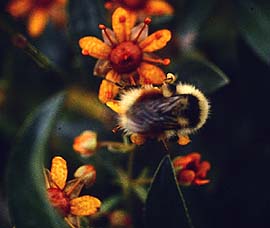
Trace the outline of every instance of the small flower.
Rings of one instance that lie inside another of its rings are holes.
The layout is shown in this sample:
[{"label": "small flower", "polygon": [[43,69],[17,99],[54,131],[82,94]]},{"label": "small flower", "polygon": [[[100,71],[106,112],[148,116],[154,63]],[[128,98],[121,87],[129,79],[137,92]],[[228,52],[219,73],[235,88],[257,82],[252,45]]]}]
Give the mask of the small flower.
[{"label": "small flower", "polygon": [[27,27],[29,34],[33,37],[37,37],[41,35],[45,28],[48,23],[49,19],[55,24],[59,26],[63,26],[66,21],[66,14],[65,12],[66,0],[11,0],[7,6],[7,11],[14,17],[19,18],[23,18],[28,17]]},{"label": "small flower", "polygon": [[172,6],[164,0],[110,0],[105,3],[105,7],[109,10],[113,10],[117,8],[118,7],[122,7],[130,11],[130,13],[137,15],[139,18],[143,18],[146,16],[155,16],[172,15],[174,11]]},{"label": "small flower", "polygon": [[131,227],[131,223],[132,224],[130,215],[125,211],[123,210],[116,210],[109,214],[109,216],[110,226],[114,228],[115,227],[121,227],[126,228]]},{"label": "small flower", "polygon": [[98,59],[94,71],[94,75],[105,76],[105,80],[102,81],[99,92],[99,99],[104,103],[113,99],[119,93],[119,87],[115,84],[129,85],[160,84],[164,81],[166,77],[163,71],[154,64],[160,64],[167,65],[171,62],[168,58],[161,59],[151,53],[166,46],[167,42],[171,39],[171,33],[168,29],[159,30],[148,36],[148,26],[151,22],[151,18],[146,18],[144,22],[134,27],[135,23],[135,17],[126,10],[122,8],[117,8],[112,15],[112,23],[113,31],[103,25],[99,25],[99,27],[102,31],[104,42],[95,37],[89,36],[84,37],[79,40],[79,44],[82,49],[82,55],[89,55]]},{"label": "small flower", "polygon": [[206,179],[207,172],[210,170],[211,166],[209,162],[207,161],[202,161],[201,163],[201,155],[198,153],[193,152],[185,156],[180,156],[176,157],[173,161],[173,163],[176,173],[177,179],[179,183],[180,184],[185,186],[196,185],[203,185],[208,183],[211,181],[208,179]]},{"label": "small flower", "polygon": [[94,154],[95,153],[98,146],[97,135],[97,133],[93,131],[87,130],[85,131],[83,131],[79,136],[75,137],[73,145],[73,149],[82,156],[87,157],[88,157]]},{"label": "small flower", "polygon": [[92,196],[86,195],[78,197],[82,188],[84,184],[84,178],[85,177],[81,176],[70,181],[66,182],[68,171],[66,162],[61,156],[57,156],[52,159],[51,170],[46,170],[47,186],[47,192],[49,200],[54,208],[60,212],[64,217],[73,216],[89,216],[95,214],[101,206],[100,200]]}]

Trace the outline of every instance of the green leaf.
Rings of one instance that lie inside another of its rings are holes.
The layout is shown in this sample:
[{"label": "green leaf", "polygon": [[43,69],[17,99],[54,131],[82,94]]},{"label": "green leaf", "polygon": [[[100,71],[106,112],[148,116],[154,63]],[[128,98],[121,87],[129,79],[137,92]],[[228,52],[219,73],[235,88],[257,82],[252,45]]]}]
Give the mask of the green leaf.
[{"label": "green leaf", "polygon": [[196,32],[197,33],[204,22],[205,22],[214,6],[216,2],[216,0],[207,0],[203,1],[199,0],[190,0],[186,2],[186,5],[184,5],[185,9],[183,16],[180,23],[179,22],[178,30],[181,36],[182,35],[192,32]]},{"label": "green leaf", "polygon": [[178,78],[178,80],[185,83],[192,84],[205,93],[208,94],[212,93],[229,83],[229,79],[228,78],[223,72],[223,71],[214,64],[205,59],[201,57],[194,57],[192,58],[188,58],[183,61],[179,66],[177,72],[179,73]]},{"label": "green leaf", "polygon": [[60,94],[53,97],[39,107],[29,116],[19,134],[14,148],[10,157],[8,173],[8,188],[9,208],[14,224],[18,228],[52,228],[67,227],[67,226],[61,217],[53,209],[47,199],[47,198],[43,173],[44,165],[44,159],[46,151],[46,147],[58,113],[61,106],[64,100],[64,94]]},{"label": "green leaf", "polygon": [[248,0],[244,1],[238,0],[240,1],[236,1],[237,13],[239,28],[241,33],[243,37],[261,59],[265,61],[268,64],[270,64],[270,28],[269,30],[270,24],[270,12],[269,3],[267,0],[264,5],[261,1],[252,1]]},{"label": "green leaf", "polygon": [[160,163],[158,168],[154,176],[154,179],[149,191],[146,201],[145,212],[145,216],[147,228],[153,228],[151,227],[160,228],[168,227],[173,228],[182,228],[193,227],[190,219],[184,199],[181,191],[177,183],[171,161],[168,154]]}]

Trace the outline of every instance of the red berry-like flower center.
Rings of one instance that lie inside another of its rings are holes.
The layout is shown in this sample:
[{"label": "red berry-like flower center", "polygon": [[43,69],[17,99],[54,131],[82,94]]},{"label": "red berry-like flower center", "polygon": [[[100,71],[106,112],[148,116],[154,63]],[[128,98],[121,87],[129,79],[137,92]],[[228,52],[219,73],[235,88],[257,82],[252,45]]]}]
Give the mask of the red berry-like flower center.
[{"label": "red berry-like flower center", "polygon": [[131,10],[138,10],[143,9],[146,3],[146,0],[122,0],[121,3],[127,8]]},{"label": "red berry-like flower center", "polygon": [[49,200],[54,208],[55,208],[64,216],[68,214],[70,209],[69,199],[64,192],[57,188],[51,188],[47,189],[47,191]]},{"label": "red berry-like flower center", "polygon": [[36,0],[35,5],[41,8],[47,8],[55,1],[53,0]]},{"label": "red berry-like flower center", "polygon": [[111,52],[110,57],[110,61],[113,68],[116,72],[121,73],[130,73],[138,68],[142,60],[142,51],[139,46],[130,41],[125,41],[116,46]]}]

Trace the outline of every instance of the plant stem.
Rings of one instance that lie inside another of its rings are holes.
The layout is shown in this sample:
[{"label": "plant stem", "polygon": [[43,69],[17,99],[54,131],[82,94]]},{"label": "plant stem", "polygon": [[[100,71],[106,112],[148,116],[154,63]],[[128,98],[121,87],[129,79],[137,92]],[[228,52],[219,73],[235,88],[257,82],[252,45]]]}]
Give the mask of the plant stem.
[{"label": "plant stem", "polygon": [[178,186],[179,194],[184,208],[185,214],[187,218],[189,227],[192,228],[194,228],[194,226],[190,215],[189,212],[186,201],[184,197],[183,193],[179,185]]},{"label": "plant stem", "polygon": [[25,36],[16,31],[8,20],[5,15],[0,15],[0,29],[9,35],[10,39],[14,46],[21,49],[35,61],[41,68],[53,71],[60,75],[62,79],[63,79],[67,78],[63,75],[66,75],[56,67],[49,58],[45,55],[38,49],[29,42]]},{"label": "plant stem", "polygon": [[132,180],[133,176],[133,170],[134,154],[135,154],[134,150],[131,150],[129,153],[128,163],[127,168],[127,173],[129,180]]}]

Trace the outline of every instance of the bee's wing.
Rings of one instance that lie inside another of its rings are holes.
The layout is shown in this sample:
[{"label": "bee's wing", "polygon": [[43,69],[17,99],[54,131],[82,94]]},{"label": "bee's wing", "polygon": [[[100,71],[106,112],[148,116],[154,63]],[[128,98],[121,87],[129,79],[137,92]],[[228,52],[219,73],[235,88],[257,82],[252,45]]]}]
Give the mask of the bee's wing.
[{"label": "bee's wing", "polygon": [[177,114],[181,108],[181,101],[180,96],[174,96],[174,97],[151,99],[141,101],[132,106],[128,113],[129,118],[132,120],[132,131],[139,133],[151,132],[168,130],[173,129],[178,129],[179,125],[177,121]]}]

